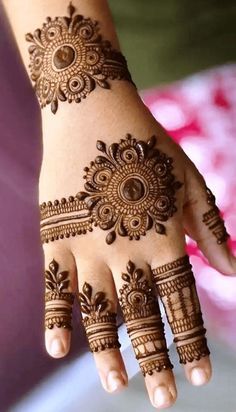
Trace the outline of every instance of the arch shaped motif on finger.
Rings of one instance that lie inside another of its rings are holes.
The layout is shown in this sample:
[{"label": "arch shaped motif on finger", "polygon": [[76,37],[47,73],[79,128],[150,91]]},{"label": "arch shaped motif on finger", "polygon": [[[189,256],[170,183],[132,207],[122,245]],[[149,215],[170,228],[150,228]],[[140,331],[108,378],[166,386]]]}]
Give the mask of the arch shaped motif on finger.
[{"label": "arch shaped motif on finger", "polygon": [[89,283],[85,282],[82,288],[82,292],[79,292],[77,296],[81,308],[81,312],[85,315],[82,320],[88,340],[91,352],[97,352],[112,348],[120,348],[120,344],[118,338],[116,320],[116,313],[110,310],[111,302],[107,299],[106,295],[103,291],[99,291],[93,294],[93,288]]},{"label": "arch shaped motif on finger", "polygon": [[127,328],[134,350],[136,358],[138,361],[142,372],[144,376],[148,375],[152,375],[155,371],[159,372],[163,370],[173,368],[168,356],[168,351],[165,340],[164,327],[162,320],[159,306],[152,289],[144,275],[143,270],[135,267],[135,265],[131,260],[126,265],[127,273],[122,273],[122,279],[124,282],[119,292],[119,299]]},{"label": "arch shaped motif on finger", "polygon": [[192,265],[190,264],[188,254],[171,262],[156,268],[152,270],[157,288],[158,293],[161,297],[171,329],[174,335],[174,341],[177,346],[177,350],[181,363],[185,364],[201,358],[210,354],[205,336],[206,329],[204,327],[200,304],[196,289],[194,276],[192,272]]},{"label": "arch shaped motif on finger", "polygon": [[48,270],[45,270],[45,288],[46,286],[45,295],[45,329],[51,329],[55,326],[61,328],[72,329],[71,323],[72,315],[72,308],[74,300],[74,293],[68,292],[68,289],[70,284],[69,275],[69,271],[59,271],[59,266],[58,262],[53,259],[49,264]]}]

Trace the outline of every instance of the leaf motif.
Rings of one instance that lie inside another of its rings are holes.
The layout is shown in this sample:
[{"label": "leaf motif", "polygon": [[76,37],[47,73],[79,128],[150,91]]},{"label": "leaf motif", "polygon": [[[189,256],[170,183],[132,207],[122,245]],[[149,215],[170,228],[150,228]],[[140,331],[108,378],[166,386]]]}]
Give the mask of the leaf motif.
[{"label": "leaf motif", "polygon": [[103,141],[99,140],[97,140],[96,146],[98,150],[103,152],[106,153],[106,145]]},{"label": "leaf motif", "polygon": [[151,149],[155,146],[156,140],[156,136],[155,135],[151,136],[151,137],[147,142],[148,148]]},{"label": "leaf motif", "polygon": [[60,292],[61,291],[68,289],[70,281],[68,280],[61,282],[59,288]]},{"label": "leaf motif", "polygon": [[159,223],[156,223],[155,225],[155,229],[158,234],[162,234],[162,235],[166,234],[166,230],[164,225]]},{"label": "leaf motif", "polygon": [[32,34],[31,33],[27,33],[25,36],[26,41],[30,42],[34,42],[34,39]]},{"label": "leaf motif", "polygon": [[84,185],[84,187],[87,191],[92,192],[90,191],[95,192],[98,190],[90,183],[92,182],[86,182]]},{"label": "leaf motif", "polygon": [[85,295],[79,292],[77,295],[79,302],[82,303],[87,304],[88,303],[87,298]]},{"label": "leaf motif", "polygon": [[125,236],[127,235],[127,231],[123,224],[123,219],[121,219],[119,224],[118,227],[118,234],[121,236]]},{"label": "leaf motif", "polygon": [[56,278],[59,283],[60,282],[61,282],[68,278],[69,273],[67,272],[69,271],[63,271],[59,273],[56,275]]},{"label": "leaf motif", "polygon": [[28,51],[31,55],[37,48],[35,44],[33,44],[29,46]]},{"label": "leaf motif", "polygon": [[103,311],[107,308],[108,304],[107,306],[107,301],[100,303],[96,309],[99,313]]},{"label": "leaf motif", "polygon": [[97,292],[94,297],[94,303],[95,305],[99,305],[101,303],[105,300],[105,293],[103,292]]},{"label": "leaf motif", "polygon": [[55,287],[54,283],[50,282],[51,281],[46,281],[45,286],[46,284],[46,289],[48,289],[52,291],[56,290],[55,289]]},{"label": "leaf motif", "polygon": [[114,159],[115,161],[115,156],[117,152],[119,145],[116,143],[114,143],[110,145],[108,151],[109,153],[113,160]]},{"label": "leaf motif", "polygon": [[91,311],[90,310],[87,306],[81,305],[81,311],[86,314],[89,315],[90,315]]},{"label": "leaf motif", "polygon": [[138,282],[142,277],[143,276],[143,272],[142,269],[136,269],[133,276],[133,279]]},{"label": "leaf motif", "polygon": [[89,193],[81,191],[82,192],[78,192],[76,196],[79,200],[83,200],[90,195],[89,194]]},{"label": "leaf motif", "polygon": [[97,156],[95,159],[95,163],[100,164],[107,163],[108,161],[108,159],[106,157],[102,156]]},{"label": "leaf motif", "polygon": [[127,267],[127,269],[128,273],[132,274],[135,268],[135,266],[133,262],[129,260],[126,267]]},{"label": "leaf motif", "polygon": [[146,228],[145,226],[146,230],[147,230],[151,229],[153,225],[153,221],[152,217],[148,214],[147,215]]},{"label": "leaf motif", "polygon": [[90,302],[91,300],[92,292],[92,288],[91,285],[89,285],[86,281],[83,286],[82,290],[85,295],[89,300]]},{"label": "leaf motif", "polygon": [[57,111],[58,107],[58,101],[59,100],[55,99],[51,102],[51,110],[54,115]]},{"label": "leaf motif", "polygon": [[99,197],[95,197],[87,199],[85,199],[86,207],[87,205],[88,209],[92,209],[98,202],[101,198],[100,195]]},{"label": "leaf motif", "polygon": [[50,263],[49,266],[49,268],[52,274],[55,275],[57,274],[59,267],[58,263],[53,259]]},{"label": "leaf motif", "polygon": [[57,94],[58,97],[60,101],[66,101],[66,96],[63,91],[62,91],[60,87],[59,88]]},{"label": "leaf motif", "polygon": [[52,282],[56,282],[55,281],[51,273],[47,270],[45,272],[45,276],[46,280],[48,280]]},{"label": "leaf motif", "polygon": [[105,89],[110,89],[110,86],[108,82],[104,80],[102,80],[96,79],[97,84],[101,87]]},{"label": "leaf motif", "polygon": [[122,276],[121,276],[123,280],[129,283],[130,283],[130,279],[131,280],[129,275],[125,273],[122,273]]},{"label": "leaf motif", "polygon": [[136,146],[138,150],[139,154],[139,160],[141,160],[141,161],[145,158],[147,151],[147,147],[146,143],[142,141],[138,141]]},{"label": "leaf motif", "polygon": [[111,231],[111,233],[110,231],[106,237],[106,243],[110,245],[111,244],[113,243],[116,238],[116,234],[115,231]]}]

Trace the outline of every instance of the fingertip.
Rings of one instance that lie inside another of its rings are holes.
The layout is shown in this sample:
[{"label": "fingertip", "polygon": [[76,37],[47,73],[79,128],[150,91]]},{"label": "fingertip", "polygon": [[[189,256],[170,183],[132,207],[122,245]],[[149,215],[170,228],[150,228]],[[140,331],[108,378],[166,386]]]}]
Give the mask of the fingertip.
[{"label": "fingertip", "polygon": [[[60,358],[65,357],[68,353],[70,349],[71,333],[69,330],[63,329],[65,330],[60,330],[60,329],[56,327],[55,326],[53,330],[46,330],[45,333],[45,346],[48,353],[51,357],[56,358]],[[57,328],[58,330],[54,329]]]}]

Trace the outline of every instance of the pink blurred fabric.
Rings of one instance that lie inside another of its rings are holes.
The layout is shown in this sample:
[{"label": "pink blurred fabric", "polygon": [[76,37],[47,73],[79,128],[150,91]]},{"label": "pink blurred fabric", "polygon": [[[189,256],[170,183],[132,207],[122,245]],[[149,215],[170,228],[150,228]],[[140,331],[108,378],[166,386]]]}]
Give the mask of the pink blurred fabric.
[{"label": "pink blurred fabric", "polygon": [[[143,100],[156,118],[182,147],[204,176],[208,185],[216,196],[217,204],[221,210],[225,220],[227,229],[231,236],[229,243],[235,254],[236,250],[236,65],[229,65],[197,74],[167,87],[152,89],[142,93]],[[232,346],[236,349],[236,278],[224,276],[209,266],[206,259],[197,247],[195,242],[189,238],[187,238],[188,248],[196,276],[197,284],[204,315],[209,331]]]}]

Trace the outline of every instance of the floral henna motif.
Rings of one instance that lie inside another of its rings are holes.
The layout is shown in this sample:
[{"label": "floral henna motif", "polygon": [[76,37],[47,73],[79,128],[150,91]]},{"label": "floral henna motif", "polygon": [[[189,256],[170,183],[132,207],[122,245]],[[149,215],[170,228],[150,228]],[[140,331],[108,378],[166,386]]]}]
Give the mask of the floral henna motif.
[{"label": "floral henna motif", "polygon": [[84,201],[91,213],[91,217],[95,225],[104,230],[111,230],[106,237],[107,244],[114,242],[117,234],[138,240],[143,235],[155,224],[155,231],[162,235],[166,233],[166,229],[162,222],[166,221],[177,211],[175,193],[182,186],[181,182],[177,181],[172,173],[173,167],[173,159],[154,147],[156,142],[156,137],[152,136],[147,142],[133,138],[129,133],[125,139],[121,139],[119,143],[113,143],[108,148],[104,142],[97,140],[97,149],[103,153],[90,163],[90,167],[84,167],[86,182],[84,186],[87,192],[79,192],[77,195],[79,199]]},{"label": "floral henna motif", "polygon": [[202,357],[210,354],[205,336],[206,329],[204,328],[200,305],[196,290],[195,281],[192,271],[192,267],[189,261],[189,257],[186,255],[174,261],[159,267],[153,270],[154,277],[156,282],[158,292],[162,300],[170,326],[174,335],[174,341],[177,345],[177,349],[181,363],[185,364],[194,360],[198,360]]},{"label": "floral henna motif", "polygon": [[129,261],[127,265],[127,273],[122,273],[122,278],[125,282],[120,290],[120,295],[119,299],[126,324],[128,333],[131,339],[136,358],[139,362],[141,370],[144,376],[147,374],[152,375],[154,371],[160,371],[164,369],[170,369],[173,367],[168,356],[168,350],[166,344],[164,332],[164,326],[161,319],[161,315],[159,306],[152,289],[145,278],[141,269],[136,269],[134,263]]},{"label": "floral henna motif", "polygon": [[91,352],[95,352],[102,351],[109,348],[118,348],[121,346],[118,340],[116,321],[116,314],[110,311],[109,310],[110,302],[106,297],[104,292],[97,292],[92,298],[92,289],[91,285],[85,282],[82,289],[82,293],[78,293],[78,299],[80,303],[82,313],[86,315],[83,319],[83,323],[85,328]]},{"label": "floral henna motif", "polygon": [[99,28],[98,23],[75,13],[75,8],[70,4],[68,8],[69,17],[57,17],[53,19],[47,18],[41,29],[35,30],[33,34],[30,33],[26,34],[26,40],[31,43],[29,48],[30,58],[30,68],[31,76],[41,107],[51,104],[51,111],[55,114],[58,108],[58,100],[78,103],[98,86],[108,89],[110,86],[107,79],[124,79],[132,82],[124,56],[120,52],[113,50],[110,43],[102,38],[99,32]]},{"label": "floral henna motif", "polygon": [[69,275],[68,271],[63,271],[59,272],[59,266],[57,262],[53,259],[49,265],[49,270],[45,270],[45,284],[46,288],[45,297],[45,328],[52,329],[55,325],[60,328],[60,327],[70,329],[72,329],[71,323],[72,313],[72,307],[74,300],[74,294],[67,291],[70,283],[69,279]]},{"label": "floral henna motif", "polygon": [[224,242],[229,238],[229,234],[227,232],[225,227],[224,222],[220,215],[220,211],[215,202],[216,201],[215,197],[209,188],[206,188],[207,194],[207,202],[211,207],[211,209],[207,211],[207,212],[203,214],[203,221],[216,238],[218,244],[222,244]]}]

